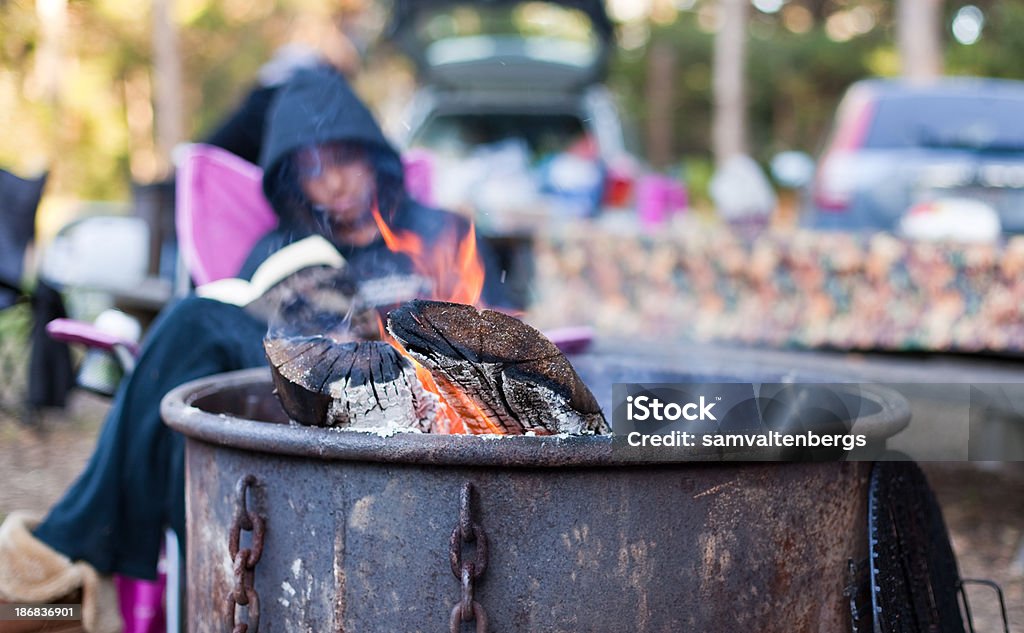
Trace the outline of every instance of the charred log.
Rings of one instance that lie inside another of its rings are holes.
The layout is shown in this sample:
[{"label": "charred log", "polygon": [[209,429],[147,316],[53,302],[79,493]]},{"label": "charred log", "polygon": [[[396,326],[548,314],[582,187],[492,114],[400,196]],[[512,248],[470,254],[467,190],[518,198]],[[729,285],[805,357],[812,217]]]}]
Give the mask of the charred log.
[{"label": "charred log", "polygon": [[435,396],[426,392],[418,380],[413,364],[390,345],[378,341],[362,342],[339,342],[323,336],[269,338],[264,340],[264,346],[271,368],[275,389],[284,409],[295,422],[311,426],[361,428],[384,428],[407,427],[425,430],[435,415],[437,403]]},{"label": "charred log", "polygon": [[565,433],[608,433],[608,428],[597,402],[564,355],[538,331],[513,317],[490,310],[479,311],[472,306],[443,302],[415,300],[389,313],[388,329],[407,351],[431,373],[448,404],[457,411],[471,432],[521,434],[529,432],[540,434]]}]

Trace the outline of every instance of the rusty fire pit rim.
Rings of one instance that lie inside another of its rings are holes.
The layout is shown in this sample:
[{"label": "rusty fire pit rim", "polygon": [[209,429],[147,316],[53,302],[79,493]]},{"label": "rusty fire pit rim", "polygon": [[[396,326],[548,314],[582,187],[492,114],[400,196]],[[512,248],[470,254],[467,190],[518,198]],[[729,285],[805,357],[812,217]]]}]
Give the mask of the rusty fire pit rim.
[{"label": "rusty fire pit rim", "polygon": [[[593,467],[617,465],[671,464],[720,461],[721,456],[717,449],[688,449],[675,452],[657,451],[639,461],[613,452],[611,436],[511,436],[501,437],[400,433],[385,437],[372,433],[301,426],[253,420],[226,413],[212,413],[193,406],[195,401],[226,389],[265,384],[269,394],[271,381],[269,367],[235,371],[198,379],[181,385],[167,394],[161,402],[161,414],[166,424],[189,438],[206,443],[257,452],[327,460],[421,464],[523,467]],[[897,392],[884,387],[856,385],[860,392],[873,398],[881,407],[880,411],[857,420],[854,431],[875,438],[891,437],[907,426],[910,418],[909,403]],[[728,454],[730,461],[742,461],[748,454],[752,460],[755,454],[737,450]]]}]

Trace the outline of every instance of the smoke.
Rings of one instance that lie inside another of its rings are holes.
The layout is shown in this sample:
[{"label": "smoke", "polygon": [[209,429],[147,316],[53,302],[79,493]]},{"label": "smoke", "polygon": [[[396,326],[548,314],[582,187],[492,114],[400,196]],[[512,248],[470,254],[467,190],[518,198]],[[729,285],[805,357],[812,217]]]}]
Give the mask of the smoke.
[{"label": "smoke", "polygon": [[340,342],[371,339],[376,337],[376,311],[359,299],[358,285],[347,270],[321,266],[304,269],[290,276],[275,286],[249,307],[268,322],[267,338],[324,336]]}]

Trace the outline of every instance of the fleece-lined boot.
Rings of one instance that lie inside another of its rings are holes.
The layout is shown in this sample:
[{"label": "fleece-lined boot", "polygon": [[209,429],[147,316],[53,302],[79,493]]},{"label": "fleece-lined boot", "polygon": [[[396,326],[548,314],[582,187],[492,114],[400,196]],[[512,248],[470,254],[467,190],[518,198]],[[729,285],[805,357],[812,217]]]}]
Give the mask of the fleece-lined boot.
[{"label": "fleece-lined boot", "polygon": [[0,602],[39,604],[82,604],[82,621],[0,621],[0,633],[32,633],[39,631],[67,633],[81,631],[85,633],[121,633],[122,625],[115,588],[109,577],[101,577],[93,567],[83,562],[73,562],[35,537],[31,531],[39,523],[38,519],[22,512],[13,512],[0,527]]}]

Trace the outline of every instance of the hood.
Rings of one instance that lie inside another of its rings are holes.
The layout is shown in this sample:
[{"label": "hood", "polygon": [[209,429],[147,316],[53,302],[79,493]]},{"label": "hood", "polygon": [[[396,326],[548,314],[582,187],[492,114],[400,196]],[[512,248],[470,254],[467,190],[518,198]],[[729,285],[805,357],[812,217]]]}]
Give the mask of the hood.
[{"label": "hood", "polygon": [[320,66],[297,72],[280,90],[269,110],[260,162],[264,170],[263,190],[284,224],[301,223],[310,206],[300,187],[292,166],[292,157],[296,150],[309,145],[334,141],[358,142],[368,149],[377,177],[378,205],[385,218],[393,214],[404,199],[403,169],[399,155],[387,140],[370,111],[354,92],[344,77],[329,67]]}]

